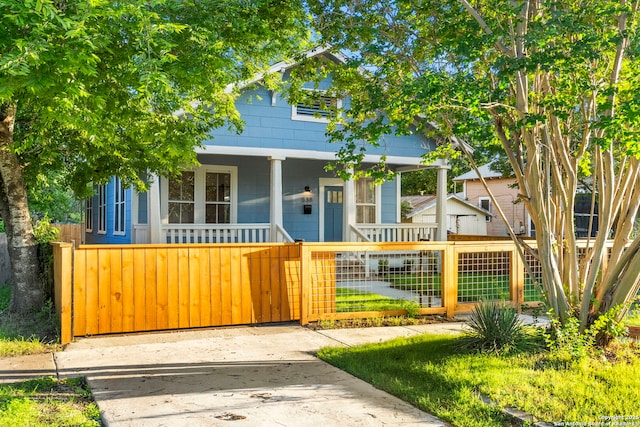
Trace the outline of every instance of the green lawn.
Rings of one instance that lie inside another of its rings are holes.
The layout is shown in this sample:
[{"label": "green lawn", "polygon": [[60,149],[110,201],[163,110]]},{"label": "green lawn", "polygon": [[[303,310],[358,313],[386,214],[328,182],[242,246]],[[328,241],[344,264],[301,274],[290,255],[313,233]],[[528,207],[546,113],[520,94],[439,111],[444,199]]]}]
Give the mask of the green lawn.
[{"label": "green lawn", "polygon": [[575,425],[602,422],[608,417],[626,417],[636,425],[640,425],[640,379],[640,360],[637,347],[635,356],[621,351],[616,361],[588,359],[570,368],[561,367],[549,361],[545,352],[506,356],[466,354],[457,347],[459,336],[422,335],[417,337],[398,339],[378,344],[346,348],[325,348],[318,353],[320,358],[418,407],[458,426],[473,427],[506,426],[502,411],[481,401],[480,395],[486,395],[502,407],[511,406],[532,414],[539,420],[555,423],[566,422]]},{"label": "green lawn", "polygon": [[377,311],[398,310],[404,309],[407,305],[407,301],[395,299],[377,294],[344,288],[337,287],[336,290],[336,311],[339,312]]},{"label": "green lawn", "polygon": [[[461,273],[458,278],[458,298],[459,302],[473,302],[491,300],[502,300],[509,299],[510,294],[509,283],[509,276],[505,275],[474,273]],[[388,273],[383,275],[383,280],[389,281],[394,288],[418,292],[422,291],[424,294],[439,295],[441,292],[441,274],[402,273]],[[525,301],[541,301],[542,297],[534,285],[528,279],[525,283]]]},{"label": "green lawn", "polygon": [[10,298],[10,285],[0,285],[0,357],[15,356],[26,354],[44,353],[59,350],[57,319],[52,304],[47,304],[41,311],[28,316],[24,316],[12,314],[6,311]]},{"label": "green lawn", "polygon": [[0,385],[0,426],[25,426],[34,427],[65,426],[101,426],[99,409],[92,399],[91,394],[84,380],[78,378],[59,380],[49,377],[12,384]]}]

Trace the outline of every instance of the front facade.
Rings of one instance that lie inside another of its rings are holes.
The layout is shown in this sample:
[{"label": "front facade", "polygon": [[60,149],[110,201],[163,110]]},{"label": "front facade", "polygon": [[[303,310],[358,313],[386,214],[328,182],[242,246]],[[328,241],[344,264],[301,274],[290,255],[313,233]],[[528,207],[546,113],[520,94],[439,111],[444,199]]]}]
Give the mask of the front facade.
[{"label": "front facade", "polygon": [[[349,102],[320,96],[314,105],[290,105],[282,95],[259,85],[243,91],[235,104],[246,124],[241,134],[222,129],[211,130],[211,136],[197,152],[200,167],[182,172],[181,180],[152,176],[149,193],[140,193],[122,188],[116,177],[108,185],[97,189],[97,193],[87,204],[87,243],[194,243],[292,241],[337,241],[378,240],[376,234],[389,227],[401,227],[399,180],[375,186],[371,180],[343,181],[324,169],[327,163],[335,159],[335,153],[339,147],[327,140],[326,131],[329,112],[321,109],[320,104]],[[420,134],[403,136],[384,135],[379,147],[368,149],[365,163],[375,163],[385,154],[388,166],[399,171],[419,168],[422,155],[434,149],[434,143]],[[421,229],[419,224],[414,226],[416,232],[432,239],[436,232],[433,224]],[[316,54],[323,55],[326,60],[339,60],[328,52],[320,50]],[[283,70],[283,78],[288,79],[288,71]],[[328,79],[322,83],[327,87],[330,83]]]}]

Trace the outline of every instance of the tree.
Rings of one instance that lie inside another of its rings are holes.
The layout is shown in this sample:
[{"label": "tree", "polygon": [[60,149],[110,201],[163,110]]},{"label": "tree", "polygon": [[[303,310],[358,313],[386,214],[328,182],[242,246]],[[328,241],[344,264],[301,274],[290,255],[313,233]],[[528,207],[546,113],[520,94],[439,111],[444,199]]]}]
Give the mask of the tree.
[{"label": "tree", "polygon": [[[579,0],[560,1],[512,0],[393,0],[310,0],[310,8],[324,41],[347,53],[349,66],[343,71],[336,69],[336,85],[354,95],[337,134],[349,140],[375,141],[383,130],[430,132],[424,123],[474,144],[499,143],[508,160],[520,190],[520,197],[535,224],[537,249],[518,241],[521,252],[528,251],[536,257],[542,269],[541,283],[549,305],[562,322],[577,315],[583,329],[612,307],[630,302],[640,287],[640,238],[632,233],[640,202],[639,160],[640,102],[640,69],[637,1]],[[588,250],[579,251],[575,235],[574,211],[577,192],[591,193],[600,224],[597,237],[588,239]],[[385,120],[376,119],[375,112],[382,112]]]},{"label": "tree", "polygon": [[304,43],[307,37],[306,13],[298,3],[273,0],[231,0],[223,2],[212,0],[120,0],[0,0],[0,214],[6,227],[12,264],[12,291],[11,310],[24,312],[42,305],[43,292],[36,275],[35,245],[27,197],[27,188],[53,172],[64,171],[65,183],[80,195],[86,194],[87,182],[104,183],[111,176],[118,175],[126,184],[144,188],[144,172],[174,174],[178,168],[195,162],[194,147],[200,144],[211,127],[227,125],[240,127],[241,122],[233,104],[233,93],[227,89],[231,83],[245,79]]}]

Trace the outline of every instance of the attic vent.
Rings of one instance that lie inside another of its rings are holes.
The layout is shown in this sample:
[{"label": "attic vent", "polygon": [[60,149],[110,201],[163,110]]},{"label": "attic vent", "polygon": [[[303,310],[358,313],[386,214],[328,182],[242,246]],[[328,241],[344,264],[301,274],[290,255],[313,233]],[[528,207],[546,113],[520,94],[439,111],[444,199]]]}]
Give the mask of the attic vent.
[{"label": "attic vent", "polygon": [[318,96],[313,102],[312,104],[303,103],[299,103],[293,107],[292,119],[296,120],[315,121],[328,122],[335,114],[335,108],[340,107],[340,103],[338,99],[330,96]]}]

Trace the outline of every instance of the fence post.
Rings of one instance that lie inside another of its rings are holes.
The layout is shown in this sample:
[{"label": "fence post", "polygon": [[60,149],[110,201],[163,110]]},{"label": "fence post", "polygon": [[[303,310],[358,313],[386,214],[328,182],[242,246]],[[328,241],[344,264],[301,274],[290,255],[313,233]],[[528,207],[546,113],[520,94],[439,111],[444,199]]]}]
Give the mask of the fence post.
[{"label": "fence post", "polygon": [[525,271],[524,263],[519,254],[516,247],[515,248],[516,243],[513,243],[514,247],[511,252],[510,281],[510,292],[511,300],[518,312],[521,312],[524,301]]},{"label": "fence post", "polygon": [[454,318],[457,303],[458,295],[458,258],[455,246],[455,242],[444,242],[445,246],[443,253],[441,280],[443,304],[446,310],[446,318]]},{"label": "fence post", "polygon": [[299,242],[299,258],[298,260],[300,268],[299,267],[300,275],[300,325],[306,325],[309,323],[310,289],[311,278],[309,268],[310,262],[310,248],[303,243],[305,242]]},{"label": "fence post", "polygon": [[54,303],[60,326],[60,337],[61,345],[66,345],[72,341],[72,276],[73,272],[72,259],[73,245],[70,243],[52,242],[54,259]]}]

